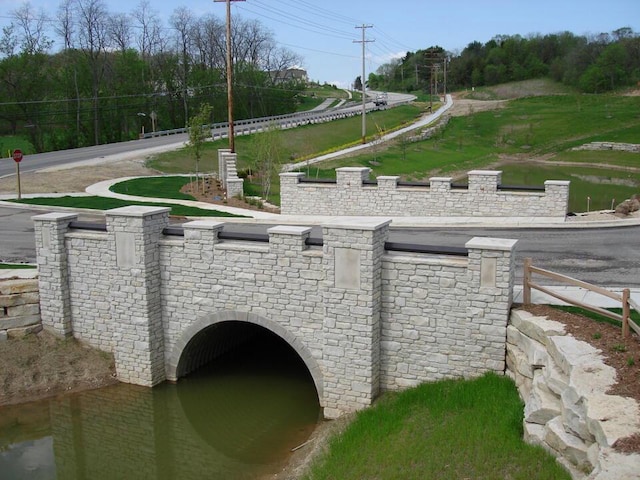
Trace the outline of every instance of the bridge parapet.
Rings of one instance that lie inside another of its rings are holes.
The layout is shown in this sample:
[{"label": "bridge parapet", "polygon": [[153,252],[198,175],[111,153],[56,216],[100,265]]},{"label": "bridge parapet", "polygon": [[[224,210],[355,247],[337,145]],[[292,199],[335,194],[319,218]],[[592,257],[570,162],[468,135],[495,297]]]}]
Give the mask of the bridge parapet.
[{"label": "bridge parapet", "polygon": [[[326,417],[334,417],[370,405],[379,392],[446,377],[471,376],[504,369],[505,334],[513,284],[513,241],[475,238],[466,244],[469,257],[386,250],[390,220],[372,218],[323,224],[323,248],[311,247],[309,227],[279,226],[268,229],[268,243],[241,240],[223,231],[224,224],[213,221],[185,222],[182,236],[175,236],[175,228],[168,229],[168,208],[127,207],[106,212],[107,225],[103,231],[80,231],[69,226],[75,215],[46,214],[35,218],[42,302],[43,324],[63,335],[72,335],[115,354],[117,372],[121,381],[152,386],[166,379],[175,380],[220,354],[221,344],[205,337],[220,322],[239,322],[269,329],[290,344],[311,371]],[[230,340],[224,348],[238,344]],[[162,234],[173,230],[173,237]]]},{"label": "bridge parapet", "polygon": [[454,185],[450,177],[432,177],[429,182],[401,182],[399,176],[380,176],[374,181],[368,179],[371,171],[368,167],[344,167],[336,169],[336,180],[318,179],[307,179],[302,172],[280,174],[281,188],[281,212],[286,215],[398,216],[433,217],[483,216],[488,217],[565,217],[568,207],[570,181],[546,181],[543,187],[502,186],[501,181],[502,171],[474,170],[468,172],[468,185]]}]

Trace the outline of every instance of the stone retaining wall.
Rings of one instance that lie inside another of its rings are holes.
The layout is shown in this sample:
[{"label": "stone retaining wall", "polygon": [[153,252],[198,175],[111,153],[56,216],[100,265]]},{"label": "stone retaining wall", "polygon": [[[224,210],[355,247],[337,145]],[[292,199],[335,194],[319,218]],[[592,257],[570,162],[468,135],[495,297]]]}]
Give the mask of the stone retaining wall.
[{"label": "stone retaining wall", "polygon": [[640,153],[640,144],[619,143],[613,142],[593,142],[572,148],[575,151],[611,151],[609,150],[617,151],[621,151],[631,153]]},{"label": "stone retaining wall", "polygon": [[227,198],[239,197],[243,196],[243,186],[244,180],[237,175],[237,154],[233,153],[228,149],[218,149],[218,174],[223,188],[227,194]]},{"label": "stone retaining wall", "polygon": [[516,381],[521,398],[525,401],[524,422],[525,441],[542,446],[555,455],[569,470],[575,479],[640,479],[640,455],[625,455],[615,452],[612,447],[617,440],[640,431],[640,408],[633,399],[605,394],[609,387],[615,383],[615,370],[603,363],[599,350],[566,334],[563,324],[519,310],[512,310],[507,332],[507,373]]},{"label": "stone retaining wall", "polygon": [[0,340],[5,339],[10,336],[15,335],[19,335],[40,330],[41,326],[38,281],[37,279],[29,279],[14,278],[10,279],[0,279]]},{"label": "stone retaining wall", "polygon": [[400,176],[379,176],[375,185],[367,183],[371,169],[364,167],[347,167],[336,169],[336,183],[302,182],[305,173],[280,173],[281,189],[281,213],[287,215],[396,216],[435,217],[477,216],[488,217],[565,217],[568,207],[569,181],[545,181],[544,191],[501,190],[501,172],[477,170],[468,172],[468,188],[452,188],[450,177],[432,177],[428,186],[399,186]]}]

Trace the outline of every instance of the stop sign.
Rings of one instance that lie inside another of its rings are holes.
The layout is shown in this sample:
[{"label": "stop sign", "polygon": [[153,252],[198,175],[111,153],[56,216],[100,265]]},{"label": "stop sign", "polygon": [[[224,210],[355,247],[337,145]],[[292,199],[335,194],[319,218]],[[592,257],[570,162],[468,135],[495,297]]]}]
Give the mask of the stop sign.
[{"label": "stop sign", "polygon": [[17,149],[15,150],[14,150],[12,155],[13,159],[16,163],[19,163],[23,158],[23,154],[21,150]]}]

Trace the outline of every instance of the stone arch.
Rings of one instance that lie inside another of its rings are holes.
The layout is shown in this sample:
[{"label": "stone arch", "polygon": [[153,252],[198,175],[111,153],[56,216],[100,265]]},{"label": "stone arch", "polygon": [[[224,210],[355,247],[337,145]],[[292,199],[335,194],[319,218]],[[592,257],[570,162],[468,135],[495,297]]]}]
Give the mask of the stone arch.
[{"label": "stone arch", "polygon": [[185,349],[192,339],[206,328],[219,323],[232,321],[248,323],[263,327],[283,339],[298,355],[306,366],[314,382],[321,406],[324,406],[323,387],[323,375],[319,364],[305,345],[293,334],[279,324],[269,319],[253,313],[233,310],[226,310],[202,316],[185,328],[173,347],[166,364],[166,378],[170,381],[177,381],[178,369],[181,357]]}]

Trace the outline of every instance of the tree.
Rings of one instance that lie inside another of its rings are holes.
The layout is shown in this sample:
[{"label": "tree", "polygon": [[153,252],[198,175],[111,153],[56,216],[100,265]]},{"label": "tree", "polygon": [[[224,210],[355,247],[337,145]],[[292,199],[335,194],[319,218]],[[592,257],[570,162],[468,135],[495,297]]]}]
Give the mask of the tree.
[{"label": "tree", "polygon": [[[196,187],[199,185],[199,163],[202,153],[203,144],[210,135],[210,120],[212,108],[207,102],[201,106],[199,113],[192,117],[189,121],[189,146],[195,158],[195,165]],[[204,188],[204,179],[203,181],[203,190]]]},{"label": "tree", "polygon": [[363,86],[361,76],[357,76],[354,83],[354,90],[363,90]]},{"label": "tree", "polygon": [[280,172],[280,168],[283,152],[282,133],[276,126],[272,125],[267,128],[262,132],[251,137],[250,149],[254,162],[254,170],[260,182],[261,188],[261,195],[266,201],[270,194],[271,184],[274,177]]}]

